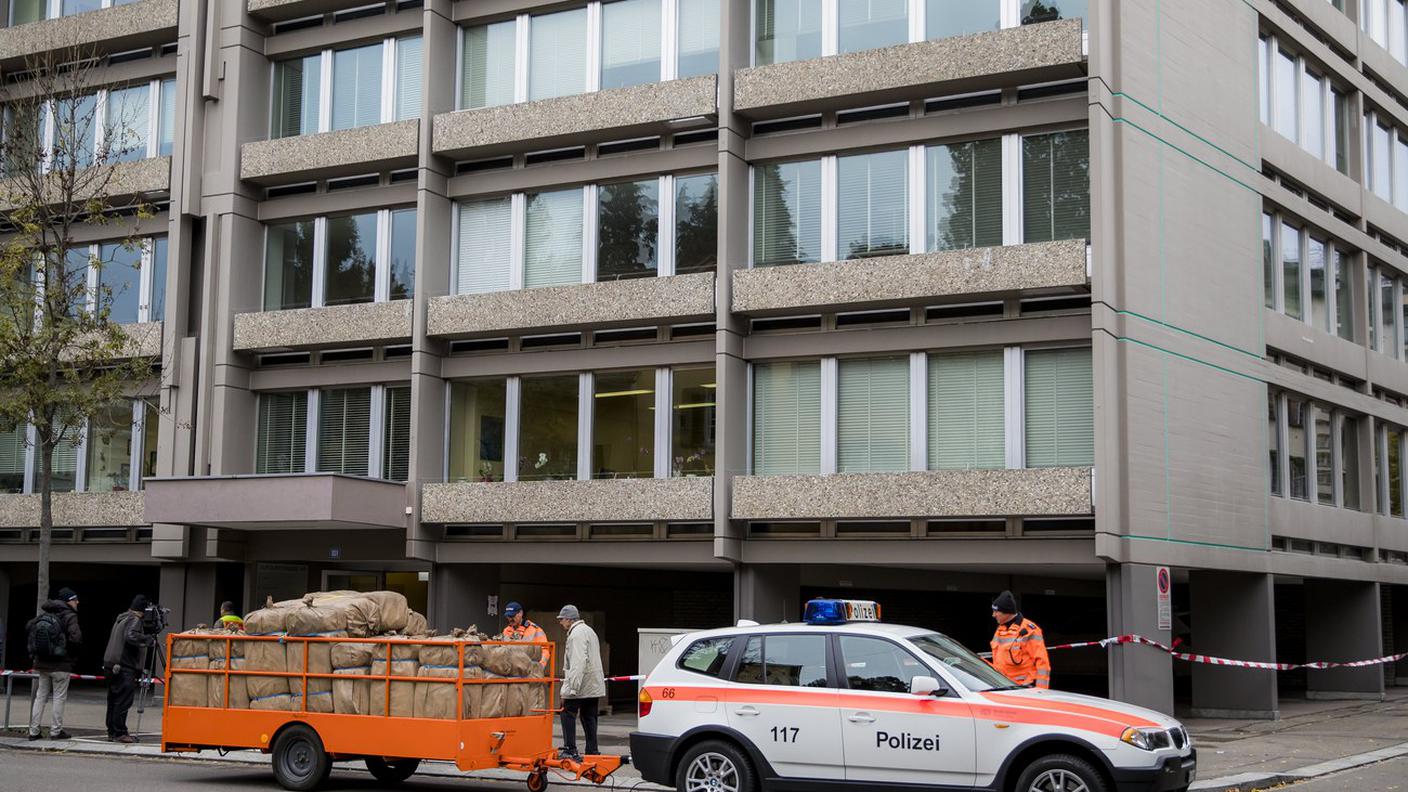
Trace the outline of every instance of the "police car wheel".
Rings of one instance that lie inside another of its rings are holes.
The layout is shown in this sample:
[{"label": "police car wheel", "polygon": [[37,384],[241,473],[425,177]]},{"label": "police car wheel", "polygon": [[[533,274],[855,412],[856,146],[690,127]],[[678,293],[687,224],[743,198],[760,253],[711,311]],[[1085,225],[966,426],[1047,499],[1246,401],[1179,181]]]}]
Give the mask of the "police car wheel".
[{"label": "police car wheel", "polygon": [[756,788],[752,767],[744,753],[732,743],[710,740],[694,746],[681,759],[677,772],[675,788],[679,792],[753,792]]},{"label": "police car wheel", "polygon": [[1090,763],[1078,757],[1064,754],[1055,754],[1043,757],[1028,765],[1020,775],[1016,787],[1017,792],[1106,792],[1106,786],[1102,777]]}]

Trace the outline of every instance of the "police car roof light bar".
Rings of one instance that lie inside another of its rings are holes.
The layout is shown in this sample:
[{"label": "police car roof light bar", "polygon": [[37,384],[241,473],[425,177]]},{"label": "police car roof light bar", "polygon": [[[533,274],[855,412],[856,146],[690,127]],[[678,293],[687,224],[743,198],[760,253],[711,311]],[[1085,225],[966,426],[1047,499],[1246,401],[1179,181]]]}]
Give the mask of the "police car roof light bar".
[{"label": "police car roof light bar", "polygon": [[816,598],[807,602],[804,609],[803,621],[807,624],[820,626],[845,624],[851,622],[879,622],[881,617],[881,610],[878,603],[871,601]]}]

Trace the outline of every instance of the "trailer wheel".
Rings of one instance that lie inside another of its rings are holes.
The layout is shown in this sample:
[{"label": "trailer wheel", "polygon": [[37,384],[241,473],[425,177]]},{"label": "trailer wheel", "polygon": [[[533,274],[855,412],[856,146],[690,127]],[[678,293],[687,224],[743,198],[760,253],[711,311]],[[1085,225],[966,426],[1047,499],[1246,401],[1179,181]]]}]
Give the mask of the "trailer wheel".
[{"label": "trailer wheel", "polygon": [[406,758],[394,760],[389,760],[379,757],[366,757],[365,762],[367,768],[376,780],[388,785],[401,783],[411,777],[416,771],[420,763],[420,758]]},{"label": "trailer wheel", "polygon": [[547,769],[539,769],[529,774],[527,778],[527,789],[531,792],[543,792],[548,786]]},{"label": "trailer wheel", "polygon": [[297,792],[307,792],[316,788],[326,780],[331,767],[331,761],[314,729],[302,723],[289,726],[276,737],[273,747],[272,767],[276,780],[283,788]]}]

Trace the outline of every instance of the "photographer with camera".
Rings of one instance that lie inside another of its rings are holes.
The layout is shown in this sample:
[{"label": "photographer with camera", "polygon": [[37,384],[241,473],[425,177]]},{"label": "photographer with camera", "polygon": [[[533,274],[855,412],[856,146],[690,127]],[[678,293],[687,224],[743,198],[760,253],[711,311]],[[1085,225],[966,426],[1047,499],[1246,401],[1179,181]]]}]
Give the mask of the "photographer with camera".
[{"label": "photographer with camera", "polygon": [[149,647],[153,645],[155,638],[144,630],[144,618],[150,605],[146,595],[136,595],[129,609],[118,616],[112,629],[103,659],[103,665],[108,677],[108,693],[106,717],[108,740],[115,742],[134,744],[138,740],[127,732],[127,718],[147,664]]}]

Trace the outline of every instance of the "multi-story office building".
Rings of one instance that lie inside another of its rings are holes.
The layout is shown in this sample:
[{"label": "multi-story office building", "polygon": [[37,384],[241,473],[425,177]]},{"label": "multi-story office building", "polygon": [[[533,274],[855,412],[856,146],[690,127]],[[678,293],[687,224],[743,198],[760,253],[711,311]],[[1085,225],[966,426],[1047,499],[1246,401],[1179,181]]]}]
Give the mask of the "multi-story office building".
[{"label": "multi-story office building", "polygon": [[[568,0],[9,0],[10,27],[0,30],[0,72],[16,91],[26,56],[78,37],[101,50],[106,102],[132,86],[149,109],[147,157],[123,166],[158,205],[128,322],[159,322],[161,378],[89,426],[85,440],[64,454],[54,579],[107,592],[155,591],[185,625],[208,620],[222,598],[252,604],[314,588],[388,586],[406,591],[440,624],[496,624],[496,605],[513,598],[545,611],[570,600],[602,622],[615,672],[633,669],[637,627],[710,626],[736,618],[795,619],[806,596],[841,593],[880,599],[890,620],[931,625],[983,646],[992,593],[1011,587],[1053,640],[1136,633],[1236,659],[1359,659],[1408,645],[1408,481],[1408,29],[1403,0]],[[1376,696],[1408,667],[1283,674],[1180,665],[1146,646],[1058,654],[1054,682],[1170,709],[1177,697],[1204,711],[1275,714],[1279,695]],[[37,518],[23,432],[0,439],[0,599],[15,624],[31,607]],[[1160,566],[1173,570],[1166,621],[1155,589]]]}]

